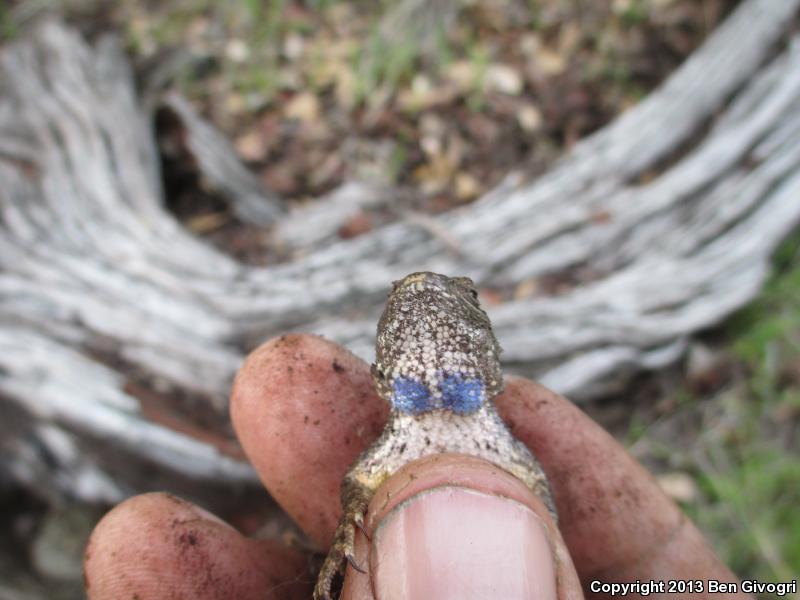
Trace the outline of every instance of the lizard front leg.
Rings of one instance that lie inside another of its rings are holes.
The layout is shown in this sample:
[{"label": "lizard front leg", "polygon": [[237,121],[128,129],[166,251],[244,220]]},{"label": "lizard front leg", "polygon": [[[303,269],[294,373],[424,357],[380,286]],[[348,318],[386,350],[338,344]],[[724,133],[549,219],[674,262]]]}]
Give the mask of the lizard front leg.
[{"label": "lizard front leg", "polygon": [[348,474],[342,484],[342,498],[343,514],[336,529],[332,545],[320,571],[314,591],[314,600],[334,600],[332,588],[339,575],[344,575],[347,561],[360,573],[366,570],[356,562],[354,552],[355,533],[356,527],[363,529],[365,515],[374,490]]}]

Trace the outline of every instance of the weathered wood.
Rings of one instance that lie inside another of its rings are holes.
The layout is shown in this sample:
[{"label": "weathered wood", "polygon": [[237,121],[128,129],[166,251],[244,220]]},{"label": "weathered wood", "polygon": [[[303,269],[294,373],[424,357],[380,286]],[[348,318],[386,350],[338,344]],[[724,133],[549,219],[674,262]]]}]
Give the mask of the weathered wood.
[{"label": "weathered wood", "polygon": [[800,1],[747,0],[664,85],[609,126],[580,143],[544,176],[528,184],[515,174],[471,206],[422,221],[402,219],[348,242],[334,236],[350,210],[392,200],[373,187],[353,184],[335,194],[336,210],[327,205],[284,216],[280,200],[262,191],[231,154],[227,143],[176,97],[167,100],[183,122],[198,165],[247,221],[262,223],[277,220],[273,234],[294,249],[294,260],[263,268],[242,265],[184,230],[165,208],[151,116],[138,101],[127,61],[111,38],[92,48],[65,27],[49,22],[3,51],[0,109],[0,401],[10,417],[1,425],[5,469],[46,495],[114,500],[138,490],[165,487],[218,503],[233,487],[254,485],[255,477],[231,446],[224,408],[230,380],[249,345],[285,330],[313,331],[341,341],[369,360],[376,316],[390,281],[420,268],[470,275],[482,285],[506,289],[579,270],[578,283],[557,297],[531,294],[489,309],[508,365],[580,400],[607,391],[638,370],[659,368],[681,357],[688,336],[719,321],[755,296],[767,272],[771,252],[800,219],[800,41],[787,41],[785,31]]},{"label": "weathered wood", "polygon": [[228,197],[239,220],[257,225],[268,225],[280,218],[284,212],[280,199],[265,188],[254,174],[247,170],[237,156],[234,148],[223,135],[199,117],[187,101],[177,94],[169,94],[164,100],[164,105],[173,111],[183,122],[188,133],[186,142],[190,151],[198,162],[198,167],[211,184],[219,188],[220,192]]}]

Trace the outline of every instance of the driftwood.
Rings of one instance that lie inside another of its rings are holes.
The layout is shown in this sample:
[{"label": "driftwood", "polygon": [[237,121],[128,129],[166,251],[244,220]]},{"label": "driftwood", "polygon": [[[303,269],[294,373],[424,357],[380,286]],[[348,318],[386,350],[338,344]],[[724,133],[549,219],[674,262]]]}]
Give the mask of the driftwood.
[{"label": "driftwood", "polygon": [[217,505],[235,489],[251,489],[256,478],[231,441],[224,409],[231,378],[247,350],[260,340],[290,330],[322,333],[370,359],[376,316],[391,280],[421,268],[472,276],[482,286],[506,291],[559,277],[575,282],[557,296],[534,292],[489,309],[510,370],[531,375],[578,400],[608,392],[637,370],[660,368],[680,358],[692,333],[717,323],[754,296],[765,278],[772,251],[800,219],[800,42],[786,33],[800,0],[747,0],[670,79],[639,105],[579,144],[544,176],[530,183],[516,173],[473,205],[436,217],[410,218],[400,209],[397,221],[350,241],[337,240],[336,229],[357,207],[398,201],[387,192],[355,183],[333,195],[336,202],[287,216],[279,199],[261,189],[233,157],[225,141],[175,96],[165,100],[186,126],[187,141],[208,181],[225,193],[241,219],[273,228],[273,238],[291,249],[294,259],[267,267],[244,266],[185,230],[165,209],[152,116],[136,96],[129,64],[111,38],[91,46],[65,27],[48,22],[2,52],[0,100],[0,387],[3,469],[46,496],[112,501],[143,489],[168,488]]}]

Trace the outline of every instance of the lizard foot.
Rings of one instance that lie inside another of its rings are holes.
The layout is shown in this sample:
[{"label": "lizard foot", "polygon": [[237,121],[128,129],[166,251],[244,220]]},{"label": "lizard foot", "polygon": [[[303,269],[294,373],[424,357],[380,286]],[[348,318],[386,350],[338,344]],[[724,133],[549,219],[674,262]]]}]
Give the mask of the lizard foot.
[{"label": "lizard foot", "polygon": [[340,521],[335,532],[333,543],[319,573],[313,596],[314,600],[335,600],[338,596],[334,590],[338,581],[344,574],[347,562],[357,571],[364,573],[368,572],[356,560],[354,552],[355,535],[356,527],[363,531],[364,516],[368,503],[368,498],[365,493],[357,499],[351,497],[347,505],[345,514]]}]

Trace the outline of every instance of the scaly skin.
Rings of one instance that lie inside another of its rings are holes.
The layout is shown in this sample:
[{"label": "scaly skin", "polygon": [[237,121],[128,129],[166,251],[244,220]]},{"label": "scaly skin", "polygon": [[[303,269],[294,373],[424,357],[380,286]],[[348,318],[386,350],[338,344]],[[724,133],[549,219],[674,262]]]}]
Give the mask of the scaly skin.
[{"label": "scaly skin", "polygon": [[407,463],[431,454],[444,453],[461,453],[483,458],[512,473],[542,499],[555,519],[555,509],[545,475],[530,451],[510,433],[495,410],[493,398],[503,390],[503,379],[499,359],[500,349],[487,315],[479,306],[473,281],[462,277],[452,278],[433,273],[413,273],[395,284],[378,325],[375,363],[371,370],[378,394],[392,406],[388,422],[381,436],[359,457],[346,474],[342,486],[343,516],[337,528],[332,546],[320,572],[314,592],[314,600],[332,600],[333,586],[348,560],[355,569],[363,571],[367,565],[358,565],[353,557],[355,529],[362,526],[369,501],[380,485]]}]

